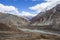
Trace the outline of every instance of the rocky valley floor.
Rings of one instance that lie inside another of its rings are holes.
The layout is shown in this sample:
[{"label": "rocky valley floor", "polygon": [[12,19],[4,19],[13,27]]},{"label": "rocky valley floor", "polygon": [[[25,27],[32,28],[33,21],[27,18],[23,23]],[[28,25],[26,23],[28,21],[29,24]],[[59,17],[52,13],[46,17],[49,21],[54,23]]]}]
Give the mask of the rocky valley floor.
[{"label": "rocky valley floor", "polygon": [[22,32],[24,31],[17,32],[5,31],[0,31],[0,40],[60,40],[60,36],[58,36],[50,34],[43,34],[30,32]]},{"label": "rocky valley floor", "polygon": [[[40,32],[35,30],[36,32],[34,32],[34,30],[30,29],[28,31],[27,29],[22,29],[22,28],[19,28],[19,29],[16,28],[13,28],[1,23],[0,23],[0,40],[60,40],[60,36],[57,35],[54,35],[54,34],[49,34],[47,33],[47,34],[43,34],[38,32]],[[20,29],[20,30],[19,30]]]}]

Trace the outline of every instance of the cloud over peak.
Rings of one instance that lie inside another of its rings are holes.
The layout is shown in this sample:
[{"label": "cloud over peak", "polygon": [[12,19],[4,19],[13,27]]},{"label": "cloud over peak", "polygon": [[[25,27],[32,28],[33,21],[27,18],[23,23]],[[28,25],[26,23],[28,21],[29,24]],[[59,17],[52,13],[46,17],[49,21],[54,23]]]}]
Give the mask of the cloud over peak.
[{"label": "cloud over peak", "polygon": [[36,6],[29,7],[29,9],[34,10],[39,13],[40,12],[48,10],[54,7],[58,4],[60,4],[60,0],[43,0],[46,1],[40,4],[34,5]]},{"label": "cloud over peak", "polygon": [[24,11],[20,12],[17,10],[19,9],[13,6],[8,6],[1,4],[0,5],[0,12],[7,13],[19,16],[24,16],[28,17],[32,16],[32,17],[36,15],[37,14],[33,14],[29,12]]},{"label": "cloud over peak", "polygon": [[28,12],[24,11],[22,11],[20,15],[23,16],[33,16],[31,17],[36,16],[36,14],[32,14]]}]

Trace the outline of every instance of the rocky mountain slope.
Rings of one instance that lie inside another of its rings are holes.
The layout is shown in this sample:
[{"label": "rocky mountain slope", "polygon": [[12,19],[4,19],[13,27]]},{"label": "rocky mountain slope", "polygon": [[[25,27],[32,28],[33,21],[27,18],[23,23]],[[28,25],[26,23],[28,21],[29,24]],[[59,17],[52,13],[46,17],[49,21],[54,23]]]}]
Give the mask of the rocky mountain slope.
[{"label": "rocky mountain slope", "polygon": [[[30,21],[31,21],[31,26],[36,26],[36,28],[42,27],[46,29],[46,28],[49,28],[49,29],[56,29],[56,30],[60,30],[60,4],[56,5],[55,7],[45,12],[42,12],[38,14],[37,16],[31,19]],[[33,27],[34,29],[35,27]],[[37,27],[37,26],[39,26]]]},{"label": "rocky mountain slope", "polygon": [[14,15],[8,14],[6,14],[0,13],[0,40],[60,40],[60,36],[52,35],[47,34],[43,34],[31,32],[27,32],[17,29],[19,28],[27,26],[29,23],[29,21],[25,20],[25,19]]},{"label": "rocky mountain slope", "polygon": [[10,27],[14,27],[14,28],[27,26],[29,23],[29,21],[21,17],[16,16],[14,15],[8,14],[0,13],[0,23],[2,23],[8,25]]}]

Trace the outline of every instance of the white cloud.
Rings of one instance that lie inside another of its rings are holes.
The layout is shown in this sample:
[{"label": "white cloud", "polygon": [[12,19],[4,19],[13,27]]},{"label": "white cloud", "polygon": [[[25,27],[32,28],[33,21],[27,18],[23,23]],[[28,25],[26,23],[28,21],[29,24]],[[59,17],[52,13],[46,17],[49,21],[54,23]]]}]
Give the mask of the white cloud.
[{"label": "white cloud", "polygon": [[38,14],[33,14],[29,12],[23,11],[22,11],[20,15],[21,16],[26,19],[30,19]]},{"label": "white cloud", "polygon": [[22,11],[20,15],[23,16],[28,16],[26,17],[31,16],[33,16],[31,17],[36,16],[36,14],[32,14],[28,12],[24,11]]},{"label": "white cloud", "polygon": [[48,10],[52,8],[58,4],[60,4],[60,0],[44,0],[47,1],[40,4],[34,5],[36,6],[29,7],[29,9],[37,11],[38,13],[42,11]]},{"label": "white cloud", "polygon": [[17,15],[19,13],[17,8],[13,6],[6,6],[2,4],[0,4],[0,12],[8,13]]},{"label": "white cloud", "polygon": [[0,12],[13,14],[14,15],[23,16],[28,17],[32,16],[32,17],[36,15],[37,14],[32,14],[29,12],[24,11],[20,12],[17,10],[19,9],[13,6],[8,6],[1,4],[0,5]]}]

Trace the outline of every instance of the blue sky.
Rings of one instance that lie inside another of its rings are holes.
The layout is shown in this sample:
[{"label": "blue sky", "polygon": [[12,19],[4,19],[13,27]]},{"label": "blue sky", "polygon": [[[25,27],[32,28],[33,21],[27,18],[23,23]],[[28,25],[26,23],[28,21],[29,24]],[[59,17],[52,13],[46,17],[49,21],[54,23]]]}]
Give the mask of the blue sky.
[{"label": "blue sky", "polygon": [[4,12],[8,13],[20,16],[24,16],[31,17],[32,16],[33,17],[37,15],[37,14],[41,12],[45,12],[45,11],[50,9],[54,7],[58,4],[60,4],[60,0],[0,0],[0,12],[6,13]]},{"label": "blue sky", "polygon": [[30,0],[0,0],[0,4],[1,2],[2,4],[10,6],[11,5],[16,7],[16,9],[17,7],[19,11],[24,11],[33,12],[29,9],[27,8],[30,7],[43,2],[45,0],[36,0],[38,1]]}]

